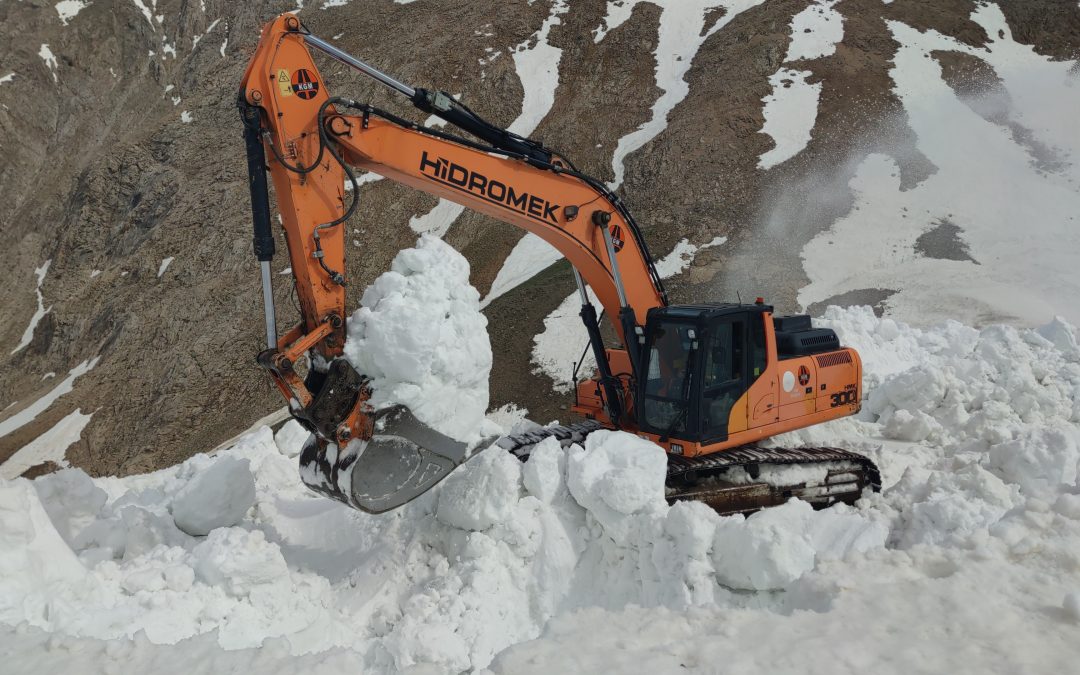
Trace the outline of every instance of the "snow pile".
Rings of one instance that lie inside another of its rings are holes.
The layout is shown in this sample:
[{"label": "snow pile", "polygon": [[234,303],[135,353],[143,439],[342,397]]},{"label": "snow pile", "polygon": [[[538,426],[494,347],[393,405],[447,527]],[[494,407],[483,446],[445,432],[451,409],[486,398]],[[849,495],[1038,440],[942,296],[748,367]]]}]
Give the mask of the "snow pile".
[{"label": "snow pile", "polygon": [[372,378],[373,395],[370,403],[377,408],[398,404],[407,405],[419,420],[447,435],[463,441],[477,440],[488,404],[488,385],[492,355],[486,330],[487,322],[479,307],[479,294],[469,283],[469,265],[463,256],[437,237],[424,234],[414,248],[403,250],[394,258],[389,272],[382,274],[363,294],[360,307],[349,320],[345,356],[358,372]]},{"label": "snow pile", "polygon": [[[49,643],[99,652],[81,637],[112,640],[107,652],[147,659],[195,651],[200,662],[234,663],[217,649],[270,648],[284,668],[326,661],[354,671],[450,673],[488,667],[497,672],[681,672],[734,654],[736,672],[805,672],[806,663],[826,664],[830,672],[865,672],[887,648],[899,670],[1068,672],[1076,628],[1080,534],[1077,426],[1080,419],[1080,357],[1073,328],[1059,319],[1037,331],[994,326],[979,331],[954,322],[923,330],[859,309],[831,309],[821,321],[863,354],[868,394],[861,415],[787,435],[777,443],[830,445],[868,453],[881,467],[887,491],[817,513],[798,501],[751,516],[721,517],[700,503],[666,504],[662,479],[664,456],[657,446],[629,434],[600,431],[568,449],[549,438],[523,464],[499,450],[486,450],[420,499],[382,517],[359,513],[307,492],[298,481],[294,455],[304,436],[288,424],[275,438],[265,426],[214,457],[199,456],[165,471],[122,479],[92,479],[76,469],[0,485],[0,623],[23,628],[0,630],[24,662],[43,663],[41,629],[58,635]],[[175,526],[178,505],[186,496],[242,487],[223,473],[242,468],[254,479],[254,505],[236,522],[193,537]],[[793,636],[785,653],[743,648],[777,634]],[[45,662],[60,663],[66,647]]]}]

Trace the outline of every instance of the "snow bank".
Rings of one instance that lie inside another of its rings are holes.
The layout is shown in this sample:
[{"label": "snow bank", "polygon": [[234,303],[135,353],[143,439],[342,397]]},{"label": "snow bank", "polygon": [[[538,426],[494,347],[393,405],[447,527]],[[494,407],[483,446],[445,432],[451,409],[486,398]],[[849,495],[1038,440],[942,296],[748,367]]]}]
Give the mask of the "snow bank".
[{"label": "snow bank", "polygon": [[[736,654],[741,672],[805,672],[807,663],[819,663],[831,673],[864,672],[888,654],[899,671],[1068,672],[1077,622],[1077,552],[1080,548],[1080,494],[1076,432],[1080,414],[1080,361],[1073,328],[1059,319],[1037,331],[994,326],[979,331],[954,322],[923,330],[876,316],[867,308],[829,309],[822,321],[863,354],[868,395],[861,415],[793,433],[775,442],[824,444],[866,452],[881,466],[886,492],[817,513],[799,501],[747,517],[720,517],[701,503],[666,504],[661,480],[664,456],[657,447],[632,435],[604,431],[564,450],[552,439],[538,446],[525,465],[497,450],[486,450],[425,496],[388,515],[370,516],[308,493],[298,481],[293,452],[304,436],[287,427],[276,438],[264,426],[214,457],[198,456],[166,471],[120,479],[92,479],[76,469],[0,485],[0,625],[27,623],[55,634],[57,642],[99,653],[85,638],[111,640],[109,652],[129,650],[140,659],[174,651],[153,645],[184,644],[203,655],[267,645],[284,668],[315,662],[311,654],[349,664],[351,671],[451,673],[490,667],[497,672],[678,672]],[[247,466],[255,488],[254,506],[234,525],[191,537],[173,523],[178,500],[226,460]],[[4,629],[23,660],[42,659],[40,633],[26,627]],[[746,650],[776,634],[791,635],[790,650]]]},{"label": "snow bank", "polygon": [[358,371],[372,378],[373,395],[370,403],[377,408],[402,403],[420,420],[447,435],[463,441],[477,441],[488,403],[488,383],[493,358],[486,330],[487,322],[479,308],[479,294],[469,283],[469,264],[461,254],[435,236],[423,235],[415,248],[403,250],[394,258],[390,271],[380,276],[363,294],[360,307],[349,320],[345,356]]}]

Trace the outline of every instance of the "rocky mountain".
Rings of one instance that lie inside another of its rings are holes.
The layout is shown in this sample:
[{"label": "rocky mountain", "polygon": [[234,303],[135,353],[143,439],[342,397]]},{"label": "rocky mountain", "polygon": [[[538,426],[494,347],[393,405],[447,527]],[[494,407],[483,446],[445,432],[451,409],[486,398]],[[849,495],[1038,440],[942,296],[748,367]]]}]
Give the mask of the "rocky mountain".
[{"label": "rocky mountain", "polygon": [[[1072,283],[1054,274],[1073,259],[1046,257],[1032,270],[1030,250],[1073,250],[1080,150],[1074,123],[1079,93],[1080,4],[1053,0],[764,0],[332,0],[231,3],[220,0],[8,0],[0,5],[0,194],[4,195],[0,343],[0,462],[33,441],[66,448],[66,461],[96,473],[131,473],[164,466],[215,446],[282,405],[252,358],[262,345],[262,310],[257,266],[251,254],[249,208],[235,91],[264,23],[281,11],[297,10],[308,29],[409,83],[448,90],[491,119],[542,140],[618,190],[642,223],[656,257],[723,240],[674,261],[669,286],[674,301],[765,297],[782,310],[820,311],[827,303],[868,304],[918,323],[947,317],[937,293],[970,297],[971,319],[1028,322],[1057,311],[1077,320]],[[361,209],[350,223],[350,298],[355,298],[420,231],[437,232],[469,258],[474,286],[487,295],[511,253],[534,263],[519,285],[501,283],[486,309],[495,356],[491,406],[517,403],[539,421],[564,417],[569,395],[552,390],[559,375],[535,363],[534,342],[574,287],[568,266],[527,243],[512,228],[383,180],[363,185]],[[339,63],[319,62],[333,93],[371,102],[421,121],[409,108]],[[286,276],[276,286],[282,325],[296,318]],[[998,284],[982,295],[962,287],[971,274]],[[565,349],[568,363],[585,343],[583,334]]]}]

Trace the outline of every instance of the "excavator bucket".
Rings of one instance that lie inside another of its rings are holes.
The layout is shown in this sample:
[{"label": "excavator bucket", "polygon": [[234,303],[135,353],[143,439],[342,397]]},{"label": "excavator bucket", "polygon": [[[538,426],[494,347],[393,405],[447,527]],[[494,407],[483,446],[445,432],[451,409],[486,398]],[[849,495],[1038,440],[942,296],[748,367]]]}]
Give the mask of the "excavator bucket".
[{"label": "excavator bucket", "polygon": [[355,441],[342,449],[311,434],[300,455],[300,472],[303,482],[314,491],[368,513],[382,513],[401,506],[428,491],[469,458],[495,441],[492,437],[472,449],[468,445],[444,435],[422,423],[404,406],[396,406],[377,413],[376,432],[369,441]]}]

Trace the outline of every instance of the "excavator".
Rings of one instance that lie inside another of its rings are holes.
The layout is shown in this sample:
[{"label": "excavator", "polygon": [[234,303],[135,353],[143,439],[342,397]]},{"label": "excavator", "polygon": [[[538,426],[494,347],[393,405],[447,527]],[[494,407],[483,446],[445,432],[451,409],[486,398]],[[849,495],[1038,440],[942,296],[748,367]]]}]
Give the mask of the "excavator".
[{"label": "excavator", "polygon": [[[392,510],[423,494],[480,450],[510,452],[525,461],[534,445],[553,435],[565,446],[599,429],[623,430],[655,442],[668,453],[667,499],[702,501],[722,514],[749,513],[798,497],[817,507],[857,500],[866,488],[881,489],[878,469],[868,458],[839,448],[782,448],[760,445],[768,437],[854,414],[861,406],[862,363],[856,350],[842,346],[833,330],[812,327],[808,316],[777,316],[761,298],[752,303],[671,304],[637,222],[616,193],[543,144],[494,125],[446,92],[408,86],[309,32],[294,13],[284,13],[266,24],[240,85],[238,104],[244,128],[256,256],[261,268],[267,347],[256,357],[287,401],[291,414],[312,434],[300,454],[300,478],[314,491],[371,514]],[[346,336],[345,224],[359,207],[357,168],[456,203],[537,235],[559,251],[571,264],[582,303],[580,314],[596,364],[595,373],[577,382],[573,410],[583,421],[485,441],[473,448],[425,425],[403,406],[373,409],[371,382],[342,357]],[[357,70],[406,98],[417,110],[446,122],[439,128],[419,124],[369,104],[331,95],[311,55],[314,50]],[[266,173],[272,178],[302,321],[278,335],[270,264],[276,253]],[[607,316],[618,344],[607,345],[599,323]],[[588,296],[590,288],[604,309],[599,317]]]}]

